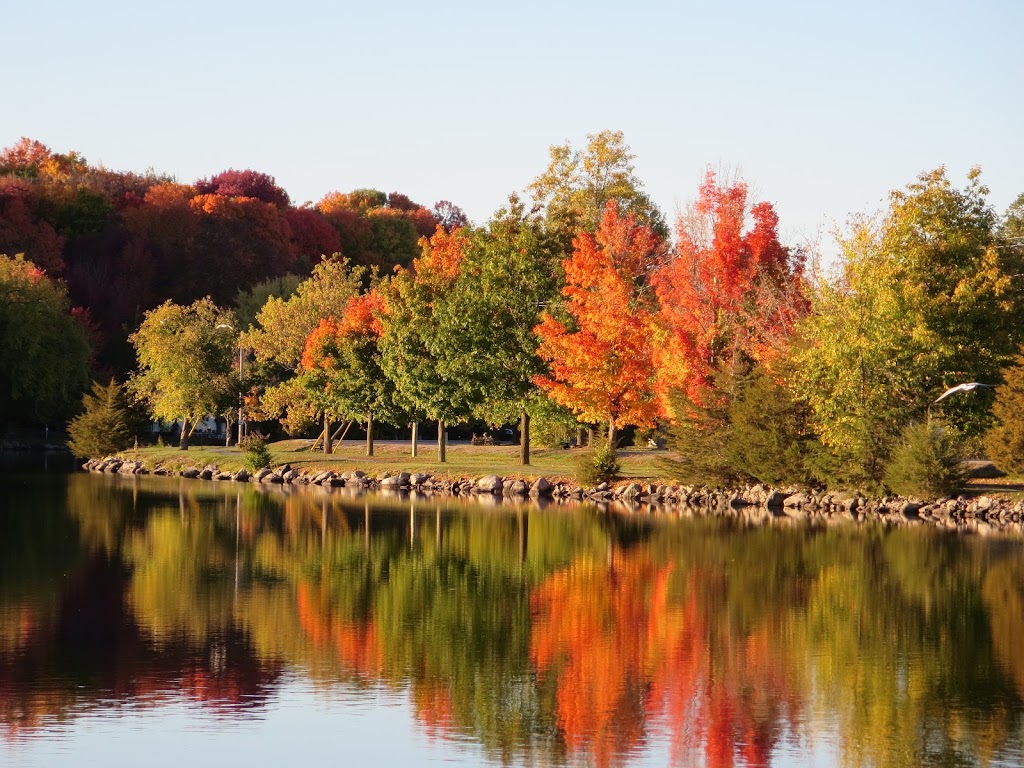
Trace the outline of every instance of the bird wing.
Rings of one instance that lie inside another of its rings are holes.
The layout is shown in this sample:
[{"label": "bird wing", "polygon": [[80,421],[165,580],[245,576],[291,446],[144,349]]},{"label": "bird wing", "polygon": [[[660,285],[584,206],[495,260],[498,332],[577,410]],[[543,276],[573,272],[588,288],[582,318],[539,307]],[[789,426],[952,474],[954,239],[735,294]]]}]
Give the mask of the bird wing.
[{"label": "bird wing", "polygon": [[976,382],[971,382],[969,383],[963,383],[950,388],[937,398],[933,403],[937,403],[947,397],[959,391],[969,392],[979,387],[991,388],[993,385]]},{"label": "bird wing", "polygon": [[947,390],[936,399],[933,403],[937,403],[949,396],[957,392],[962,391],[966,389],[968,385],[961,384],[956,386],[952,387]]}]

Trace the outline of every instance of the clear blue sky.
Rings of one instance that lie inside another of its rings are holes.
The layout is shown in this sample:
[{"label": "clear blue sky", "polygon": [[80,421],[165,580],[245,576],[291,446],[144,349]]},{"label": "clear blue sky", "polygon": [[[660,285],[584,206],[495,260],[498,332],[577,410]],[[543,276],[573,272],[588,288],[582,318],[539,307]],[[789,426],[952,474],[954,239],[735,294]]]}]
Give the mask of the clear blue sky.
[{"label": "clear blue sky", "polygon": [[256,169],[273,175],[297,203],[362,186],[401,192],[428,206],[443,198],[459,204],[479,223],[545,167],[548,146],[608,128],[624,131],[647,191],[669,216],[693,195],[706,165],[738,166],[763,198],[776,203],[789,242],[828,231],[852,212],[878,210],[889,190],[942,163],[959,184],[970,165],[980,164],[1000,212],[1024,189],[1024,59],[1018,38],[1024,26],[1024,1],[1004,0],[831,3],[826,0],[761,2],[518,2],[381,3],[293,2],[32,2],[5,5],[0,147],[29,135],[59,151],[76,150],[111,169],[166,172],[185,182],[231,167]]}]

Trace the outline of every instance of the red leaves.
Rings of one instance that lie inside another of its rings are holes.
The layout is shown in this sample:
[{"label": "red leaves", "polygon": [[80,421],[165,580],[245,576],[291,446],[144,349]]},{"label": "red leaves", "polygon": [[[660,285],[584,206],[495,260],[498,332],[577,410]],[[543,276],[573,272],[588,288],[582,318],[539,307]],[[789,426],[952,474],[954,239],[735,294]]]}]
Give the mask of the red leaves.
[{"label": "red leaves", "polygon": [[659,386],[663,393],[676,388],[686,389],[690,397],[698,399],[710,382],[712,372],[735,364],[742,354],[757,360],[765,346],[763,338],[772,334],[792,304],[788,289],[799,284],[799,269],[791,267],[789,251],[780,244],[777,233],[778,217],[770,203],[759,202],[749,211],[754,226],[744,233],[748,189],[742,181],[726,186],[719,185],[713,172],[708,170],[696,204],[677,223],[677,245],[672,258],[656,272],[652,279],[660,304],[658,320],[662,340],[659,357],[660,375]]},{"label": "red leaves", "polygon": [[214,194],[220,196],[236,198],[251,198],[283,208],[291,204],[287,192],[276,184],[274,177],[267,174],[251,170],[241,170],[229,169],[209,178],[197,181],[195,186],[200,194]]}]

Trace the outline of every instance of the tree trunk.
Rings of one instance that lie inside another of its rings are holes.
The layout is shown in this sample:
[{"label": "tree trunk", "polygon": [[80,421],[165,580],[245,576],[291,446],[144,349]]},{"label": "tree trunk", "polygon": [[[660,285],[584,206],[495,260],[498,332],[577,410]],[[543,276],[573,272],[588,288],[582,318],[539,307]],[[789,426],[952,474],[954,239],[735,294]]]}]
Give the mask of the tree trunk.
[{"label": "tree trunk", "polygon": [[324,416],[324,437],[323,450],[324,454],[332,454],[332,444],[330,428],[331,423],[329,414],[325,413]]},{"label": "tree trunk", "polygon": [[594,446],[595,436],[595,429],[593,426],[589,426],[587,430],[587,446],[592,448]]},{"label": "tree trunk", "polygon": [[578,425],[576,431],[575,447],[579,448],[583,447],[584,443],[584,428],[582,425]]},{"label": "tree trunk", "polygon": [[446,453],[447,443],[445,431],[445,423],[444,419],[438,419],[438,459],[439,463],[446,463]]},{"label": "tree trunk", "polygon": [[411,457],[418,457],[418,422],[415,421],[411,423]]},{"label": "tree trunk", "polygon": [[366,443],[366,456],[371,457],[374,455],[373,429],[374,425],[373,416],[372,412],[367,414]]},{"label": "tree trunk", "polygon": [[617,431],[613,420],[609,420],[608,437],[610,451],[614,454],[616,449]]},{"label": "tree trunk", "polygon": [[521,465],[526,466],[530,465],[530,416],[526,410],[522,408],[520,420],[520,461]]},{"label": "tree trunk", "polygon": [[226,419],[225,422],[225,447],[231,447],[232,429],[233,425],[231,424],[230,420]]},{"label": "tree trunk", "polygon": [[189,435],[188,424],[189,422],[187,417],[183,417],[179,442],[179,449],[183,451],[188,450],[189,446]]}]

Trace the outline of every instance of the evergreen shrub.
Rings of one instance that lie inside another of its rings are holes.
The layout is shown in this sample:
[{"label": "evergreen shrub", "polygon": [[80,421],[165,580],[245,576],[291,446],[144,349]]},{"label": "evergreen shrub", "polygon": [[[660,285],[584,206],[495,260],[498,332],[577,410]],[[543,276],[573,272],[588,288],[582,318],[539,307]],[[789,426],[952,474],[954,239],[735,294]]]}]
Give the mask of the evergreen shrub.
[{"label": "evergreen shrub", "polygon": [[94,381],[90,392],[83,396],[83,413],[71,420],[68,426],[68,446],[76,456],[86,458],[98,458],[110,455],[129,448],[133,441],[129,411],[125,403],[121,386],[112,380],[106,385]]},{"label": "evergreen shrub", "polygon": [[1004,371],[1005,383],[996,389],[992,412],[997,424],[984,435],[984,447],[988,457],[1001,469],[1009,474],[1018,475],[1024,474],[1024,354],[1018,357],[1013,365]]},{"label": "evergreen shrub", "polygon": [[244,455],[243,462],[247,470],[253,473],[270,465],[272,459],[266,436],[256,432],[252,432],[243,438],[240,445]]},{"label": "evergreen shrub", "polygon": [[578,482],[583,486],[590,487],[597,485],[603,482],[612,482],[618,479],[621,473],[621,465],[614,450],[607,440],[602,440],[591,449],[582,454],[578,461],[576,474]]},{"label": "evergreen shrub", "polygon": [[904,429],[886,468],[885,483],[893,490],[902,495],[923,497],[949,495],[958,490],[966,480],[966,470],[963,462],[962,447],[959,434],[955,430],[936,421],[929,420],[924,422],[912,423]]}]

